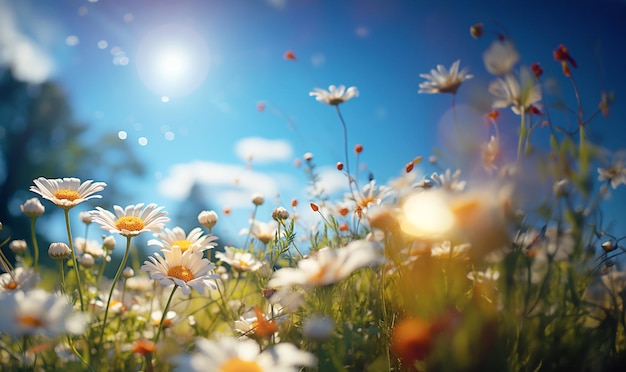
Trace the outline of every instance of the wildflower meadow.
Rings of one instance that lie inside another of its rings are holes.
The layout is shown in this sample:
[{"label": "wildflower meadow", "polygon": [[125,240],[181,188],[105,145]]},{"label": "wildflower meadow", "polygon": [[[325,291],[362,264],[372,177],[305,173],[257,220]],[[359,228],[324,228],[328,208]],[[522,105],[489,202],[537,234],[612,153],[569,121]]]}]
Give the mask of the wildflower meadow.
[{"label": "wildflower meadow", "polygon": [[[461,61],[432,61],[433,70],[423,73],[414,93],[419,100],[450,100],[452,119],[447,128],[453,152],[442,154],[430,149],[415,149],[415,158],[389,166],[397,169],[400,176],[385,184],[358,174],[360,155],[370,144],[350,141],[356,126],[341,109],[359,99],[358,87],[338,84],[292,94],[320,102],[318,109],[336,112],[336,131],[343,139],[342,157],[335,166],[350,191],[340,196],[328,195],[319,184],[315,153],[306,153],[301,168],[310,181],[309,199],[281,203],[269,216],[256,213],[267,197],[259,193],[250,196],[250,221],[241,228],[237,246],[223,245],[214,231],[224,216],[216,210],[187,211],[198,217],[193,229],[183,229],[165,207],[148,201],[105,208],[108,181],[95,174],[86,181],[64,173],[51,178],[36,176],[20,209],[32,231],[31,237],[2,237],[0,288],[0,366],[7,371],[463,371],[617,371],[626,366],[626,277],[621,259],[626,231],[613,231],[603,216],[612,194],[626,192],[626,153],[606,150],[588,136],[619,101],[611,91],[584,92],[596,101],[583,105],[576,78],[588,73],[565,44],[558,45],[542,60],[523,65],[514,39],[508,33],[477,23],[458,38],[468,43],[489,40],[490,47],[483,52],[484,68],[492,78],[482,98],[490,100],[492,110],[483,114],[485,137],[468,136],[468,118],[458,111],[457,93],[475,82],[474,74]],[[38,218],[55,207],[63,211],[66,238],[46,246],[38,245]],[[557,78],[573,99],[558,106],[549,105],[543,71],[546,65],[557,65],[561,74]],[[311,209],[315,218],[307,221],[299,216],[302,209]],[[41,264],[44,254],[55,260],[53,266]],[[70,224],[78,216],[82,225]],[[501,134],[515,133],[513,140]]]}]

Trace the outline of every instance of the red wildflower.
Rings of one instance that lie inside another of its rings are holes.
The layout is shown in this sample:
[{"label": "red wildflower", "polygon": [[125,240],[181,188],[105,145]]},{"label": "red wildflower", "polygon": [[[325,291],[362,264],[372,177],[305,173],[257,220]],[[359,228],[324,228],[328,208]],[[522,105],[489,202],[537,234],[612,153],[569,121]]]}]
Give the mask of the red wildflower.
[{"label": "red wildflower", "polygon": [[289,50],[284,53],[284,58],[288,60],[291,60],[295,61],[297,60],[296,56],[293,51]]}]

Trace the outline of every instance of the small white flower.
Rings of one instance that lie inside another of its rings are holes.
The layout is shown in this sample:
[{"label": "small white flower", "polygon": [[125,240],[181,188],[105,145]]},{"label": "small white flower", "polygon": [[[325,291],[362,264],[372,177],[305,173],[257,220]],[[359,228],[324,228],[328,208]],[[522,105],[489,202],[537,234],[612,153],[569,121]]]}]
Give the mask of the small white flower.
[{"label": "small white flower", "polygon": [[25,291],[33,289],[40,279],[37,273],[31,268],[18,267],[13,270],[0,274],[0,294],[8,293],[20,290]]},{"label": "small white flower", "polygon": [[180,355],[175,362],[179,371],[193,371],[212,372],[235,371],[282,372],[299,371],[301,367],[313,367],[316,363],[316,357],[308,352],[302,351],[292,344],[282,342],[260,352],[258,342],[250,339],[238,339],[234,337],[221,337],[216,340],[210,340],[203,338],[197,338],[195,346],[195,353]]},{"label": "small white flower", "polygon": [[49,179],[43,177],[39,177],[33,181],[36,185],[30,187],[30,191],[37,193],[44,198],[49,200],[58,206],[64,209],[70,209],[87,200],[95,198],[101,198],[101,195],[94,194],[103,190],[106,185],[104,182],[94,182],[90,180],[82,182],[77,178]]},{"label": "small white flower", "polygon": [[624,162],[620,160],[615,162],[608,168],[598,168],[598,181],[606,181],[610,184],[613,189],[615,189],[621,184],[626,184],[626,169],[624,166]]},{"label": "small white flower", "polygon": [[466,80],[473,78],[473,75],[467,73],[467,69],[463,69],[459,71],[460,60],[456,60],[451,66],[449,71],[442,65],[437,65],[437,70],[433,69],[431,70],[430,74],[420,74],[419,76],[428,80],[420,84],[418,93],[427,93],[431,94],[442,93],[450,93],[455,94],[462,83]]},{"label": "small white flower", "polygon": [[227,246],[224,248],[224,252],[216,252],[215,257],[219,260],[229,265],[233,269],[240,272],[256,271],[262,268],[264,264],[263,262],[256,259],[251,253],[242,251],[232,247]]},{"label": "small white flower", "polygon": [[141,270],[149,273],[152,279],[156,280],[162,285],[176,285],[180,287],[183,295],[188,295],[192,287],[200,293],[204,293],[204,288],[209,287],[213,289],[218,288],[214,280],[218,277],[212,274],[212,270],[216,267],[209,260],[203,257],[203,252],[198,252],[188,251],[182,252],[179,246],[173,246],[171,249],[162,251],[163,257],[157,253],[153,256],[148,257],[149,261],[144,261]]},{"label": "small white flower", "polygon": [[433,173],[430,178],[442,188],[446,190],[453,191],[463,191],[466,185],[466,181],[460,181],[460,174],[462,170],[458,169],[452,174],[449,168],[442,174]]},{"label": "small white flower", "polygon": [[17,240],[12,240],[9,245],[9,247],[13,253],[17,254],[21,254],[27,250],[28,246],[25,240],[19,239],[15,239]]},{"label": "small white flower", "polygon": [[0,317],[0,333],[5,333],[13,336],[38,335],[54,336],[62,334],[84,334],[87,326],[87,315],[73,310],[69,297],[53,295],[41,289],[35,289],[27,292],[19,291],[9,295],[0,296],[0,308],[4,314]]},{"label": "small white flower", "polygon": [[320,249],[310,257],[299,261],[296,268],[283,268],[276,271],[268,283],[268,288],[296,285],[310,286],[315,285],[326,285],[338,282],[346,278],[356,270],[367,266],[377,264],[382,261],[382,257],[379,255],[378,244],[365,240],[356,240],[341,248],[333,249],[328,247]]},{"label": "small white flower", "polygon": [[123,236],[128,237],[136,236],[144,232],[159,232],[163,227],[165,223],[171,220],[166,216],[167,212],[162,211],[163,207],[159,207],[155,204],[148,204],[145,208],[143,203],[128,206],[124,209],[116,205],[114,207],[115,214],[100,207],[96,207],[96,211],[92,211],[93,222],[100,224],[100,228],[109,231],[109,233],[118,233]]},{"label": "small white flower", "polygon": [[37,218],[42,215],[45,211],[45,207],[43,206],[38,198],[34,197],[35,198],[28,199],[24,204],[20,205],[20,209],[23,214],[30,218]]},{"label": "small white flower", "polygon": [[214,248],[218,243],[213,242],[218,239],[217,236],[211,235],[203,235],[203,232],[201,228],[195,228],[187,234],[185,232],[181,227],[176,227],[172,229],[165,228],[160,232],[154,235],[159,239],[153,239],[148,241],[148,245],[153,246],[158,246],[160,250],[168,250],[175,246],[177,246],[184,252],[188,250],[202,252],[206,250]]},{"label": "small white flower", "polygon": [[278,228],[277,222],[273,220],[268,222],[267,223],[255,220],[251,220],[250,223],[250,229],[243,229],[240,231],[240,235],[249,234],[254,237],[260,241],[264,244],[267,244],[270,240],[275,238]]},{"label": "small white flower", "polygon": [[[308,94],[311,96],[315,96],[316,100],[323,103],[336,106],[354,97],[358,97],[359,93],[357,88],[353,86],[346,90],[345,85],[340,85],[337,87],[334,85],[330,85],[328,91],[320,88],[314,88],[314,90]],[[306,161],[310,160],[305,157]]]},{"label": "small white flower", "polygon": [[526,68],[521,68],[519,81],[513,74],[506,74],[503,78],[499,78],[490,84],[487,91],[497,97],[493,104],[493,108],[501,108],[510,107],[515,114],[520,115],[522,111],[527,112],[530,107],[538,102],[542,99],[542,95],[540,87],[530,73]]},{"label": "small white flower", "polygon": [[496,40],[491,45],[488,50],[485,51],[483,55],[483,61],[488,72],[494,75],[500,76],[511,72],[516,63],[518,62],[520,57],[514,44],[509,40],[500,41]]}]

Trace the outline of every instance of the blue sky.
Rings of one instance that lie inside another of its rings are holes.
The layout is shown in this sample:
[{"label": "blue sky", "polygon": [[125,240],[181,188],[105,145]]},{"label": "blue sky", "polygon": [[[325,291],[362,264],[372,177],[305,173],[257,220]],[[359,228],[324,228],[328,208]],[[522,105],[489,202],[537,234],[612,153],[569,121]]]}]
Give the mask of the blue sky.
[{"label": "blue sky", "polygon": [[[494,38],[490,35],[476,41],[469,34],[469,26],[482,21],[492,30],[496,23],[506,27],[525,64],[540,61],[555,94],[572,103],[573,94],[551,52],[560,43],[566,44],[579,63],[575,72],[587,113],[596,108],[602,90],[614,90],[618,99],[626,95],[623,42],[626,3],[619,1],[367,1],[260,0],[256,1],[70,0],[0,0],[0,43],[22,43],[31,48],[24,79],[53,79],[66,89],[77,118],[90,123],[92,133],[120,133],[120,139],[128,142],[147,166],[147,178],[134,186],[138,202],[156,202],[174,211],[194,180],[203,184],[216,209],[232,208],[231,233],[239,230],[252,209],[250,194],[261,191],[269,201],[259,213],[269,220],[277,194],[285,207],[295,197],[305,205],[307,176],[293,161],[312,151],[327,188],[340,192],[348,187],[342,174],[335,170],[335,162],[344,160],[341,126],[334,108],[317,102],[307,94],[315,87],[327,88],[331,84],[359,87],[360,96],[340,106],[348,127],[350,149],[359,142],[365,149],[359,161],[362,180],[371,172],[381,184],[401,174],[406,163],[420,154],[427,158],[437,148],[449,155],[456,152],[445,144],[451,133],[450,95],[418,95],[419,76],[440,64],[448,66],[457,59],[475,76],[460,88],[456,106],[466,134],[483,138],[488,134],[481,116],[489,110],[493,98],[485,91],[492,77],[485,70],[481,56]],[[623,146],[624,106],[617,104],[608,118],[596,121],[601,128],[591,132],[610,150]],[[516,117],[503,111],[503,132],[516,133]],[[286,60],[283,56],[290,49],[298,60]],[[434,169],[426,166],[419,171],[429,175]],[[616,202],[624,204],[624,196],[614,195]],[[267,107],[261,112],[256,107],[260,101]]]}]

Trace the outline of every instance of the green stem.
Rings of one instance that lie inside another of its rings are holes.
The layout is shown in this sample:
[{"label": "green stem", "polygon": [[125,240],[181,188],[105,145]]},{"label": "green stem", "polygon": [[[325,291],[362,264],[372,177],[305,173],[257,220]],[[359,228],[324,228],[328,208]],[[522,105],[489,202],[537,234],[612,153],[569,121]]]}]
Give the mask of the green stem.
[{"label": "green stem", "polygon": [[526,134],[526,120],[525,116],[526,114],[525,109],[526,108],[522,107],[521,112],[521,122],[517,154],[517,162],[519,166],[519,164],[521,160],[522,150],[523,144],[525,140]]},{"label": "green stem", "polygon": [[101,332],[100,337],[100,342],[102,343],[108,315],[110,304],[116,284],[124,268],[129,254],[130,248],[131,237],[129,235],[127,238],[127,243],[125,252],[121,262],[118,268],[114,278],[111,284],[111,287],[107,301]]},{"label": "green stem", "polygon": [[60,273],[60,277],[61,293],[66,293],[65,290],[65,281],[64,266],[64,262],[61,258],[59,261],[58,259],[58,265]]},{"label": "green stem", "polygon": [[34,252],[33,267],[35,271],[36,272],[37,272],[38,266],[39,253],[38,242],[36,236],[35,230],[35,226],[36,216],[35,218],[31,218],[31,237],[33,244]]},{"label": "green stem", "polygon": [[81,280],[76,257],[75,251],[73,247],[73,241],[71,231],[69,216],[69,209],[64,209],[65,215],[66,225],[69,243],[74,270],[77,282],[77,286],[78,290],[81,309],[81,311],[85,312],[85,309],[82,291],[82,287]]},{"label": "green stem", "polygon": [[159,325],[159,327],[153,341],[155,343],[157,343],[159,337],[162,330],[164,321],[167,315],[168,310],[172,299],[175,292],[178,287],[178,285],[174,285],[174,287],[169,297],[165,307],[163,311],[161,319]]},{"label": "green stem", "polygon": [[353,181],[358,189],[358,185],[356,179],[352,178],[350,170],[349,159],[348,146],[348,142],[347,127],[344,120],[340,110],[339,105],[335,105],[338,116],[342,125],[344,138],[344,154],[345,158],[346,172],[348,176],[350,191],[356,201],[356,197],[352,188]]}]

